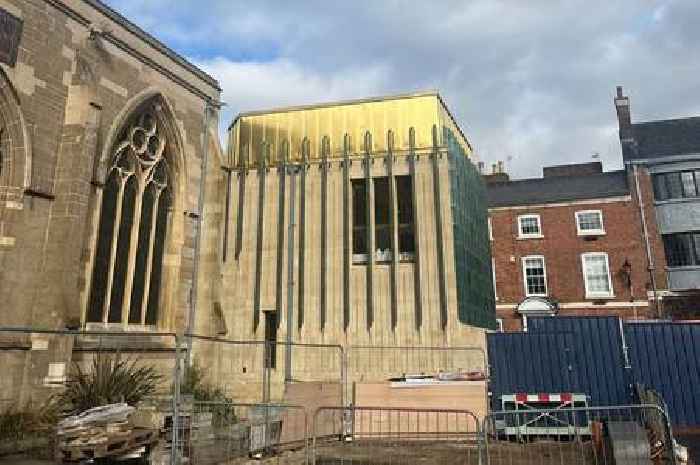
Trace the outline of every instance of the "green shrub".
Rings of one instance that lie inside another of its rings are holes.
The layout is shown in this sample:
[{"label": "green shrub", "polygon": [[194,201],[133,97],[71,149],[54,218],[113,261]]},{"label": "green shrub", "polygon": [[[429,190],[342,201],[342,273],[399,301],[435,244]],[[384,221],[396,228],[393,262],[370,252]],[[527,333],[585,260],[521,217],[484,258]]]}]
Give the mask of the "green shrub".
[{"label": "green shrub", "polygon": [[185,368],[180,388],[183,395],[192,395],[195,402],[212,402],[206,405],[205,410],[212,413],[212,421],[215,426],[220,426],[234,423],[237,421],[232,399],[226,396],[223,390],[213,386],[204,380],[204,372],[195,360],[191,366]]},{"label": "green shrub", "polygon": [[21,408],[13,405],[0,413],[0,442],[19,440],[39,434],[48,432],[54,427],[58,420],[60,414],[59,403],[52,398],[45,402],[40,404],[29,403]]},{"label": "green shrub", "polygon": [[137,366],[137,360],[121,359],[98,354],[93,360],[89,371],[83,371],[79,364],[74,365],[74,370],[68,377],[65,390],[58,397],[70,414],[78,413],[99,406],[114,403],[123,402],[133,406],[145,397],[153,394],[162,378],[152,366]]}]

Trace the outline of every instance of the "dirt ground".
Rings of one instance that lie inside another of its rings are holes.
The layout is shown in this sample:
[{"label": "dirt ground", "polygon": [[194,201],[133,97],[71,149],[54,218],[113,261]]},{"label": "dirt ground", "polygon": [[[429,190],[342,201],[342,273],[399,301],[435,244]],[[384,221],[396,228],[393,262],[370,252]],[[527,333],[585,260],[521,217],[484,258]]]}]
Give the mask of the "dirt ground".
[{"label": "dirt ground", "polygon": [[56,463],[54,461],[26,458],[15,455],[10,456],[6,456],[0,457],[0,465],[53,465]]}]

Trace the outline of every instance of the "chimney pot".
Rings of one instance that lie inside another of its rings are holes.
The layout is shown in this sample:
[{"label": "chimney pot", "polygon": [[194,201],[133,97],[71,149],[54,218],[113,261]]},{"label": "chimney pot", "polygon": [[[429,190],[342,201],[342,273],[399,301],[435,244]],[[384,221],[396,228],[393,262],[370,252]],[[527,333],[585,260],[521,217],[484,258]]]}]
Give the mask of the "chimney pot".
[{"label": "chimney pot", "polygon": [[498,173],[503,173],[504,171],[504,162],[502,161],[498,161]]},{"label": "chimney pot", "polygon": [[492,166],[492,174],[496,174],[497,172],[497,167],[496,163],[493,163]]},{"label": "chimney pot", "polygon": [[623,98],[623,87],[621,86],[617,86],[617,97],[619,98]]}]

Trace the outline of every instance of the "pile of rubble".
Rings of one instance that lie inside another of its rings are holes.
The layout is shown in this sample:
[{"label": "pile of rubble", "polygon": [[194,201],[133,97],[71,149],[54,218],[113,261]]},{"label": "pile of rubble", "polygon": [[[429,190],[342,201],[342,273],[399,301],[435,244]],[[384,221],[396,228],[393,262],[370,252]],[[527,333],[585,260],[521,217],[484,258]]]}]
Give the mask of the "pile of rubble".
[{"label": "pile of rubble", "polygon": [[129,422],[129,416],[136,409],[123,403],[97,407],[67,418],[59,423],[57,429],[57,441],[58,459],[62,461],[79,461],[100,458],[113,458],[119,460],[142,457],[147,454],[158,439],[158,433],[156,429],[138,428]]}]

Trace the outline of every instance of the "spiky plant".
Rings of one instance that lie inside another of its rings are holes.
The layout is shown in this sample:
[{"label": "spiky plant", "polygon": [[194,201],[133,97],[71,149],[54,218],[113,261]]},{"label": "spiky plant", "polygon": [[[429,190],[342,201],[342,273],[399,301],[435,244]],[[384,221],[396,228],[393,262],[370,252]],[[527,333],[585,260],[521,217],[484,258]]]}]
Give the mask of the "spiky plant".
[{"label": "spiky plant", "polygon": [[75,363],[74,370],[68,377],[65,390],[59,397],[70,413],[77,413],[95,407],[112,403],[124,402],[133,406],[145,397],[153,394],[162,378],[152,366],[137,366],[137,360],[114,358],[99,354],[93,359],[90,371],[84,371],[79,364]]}]

